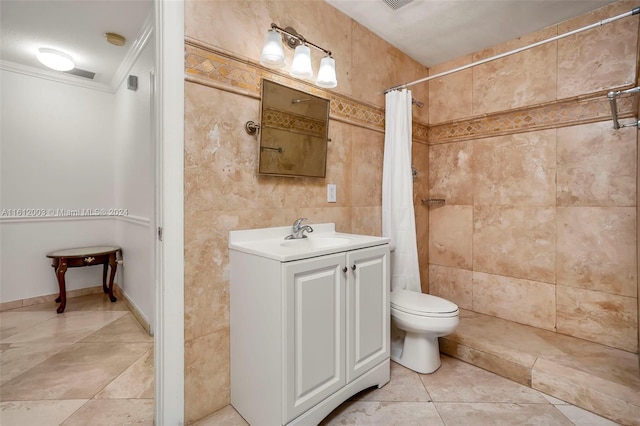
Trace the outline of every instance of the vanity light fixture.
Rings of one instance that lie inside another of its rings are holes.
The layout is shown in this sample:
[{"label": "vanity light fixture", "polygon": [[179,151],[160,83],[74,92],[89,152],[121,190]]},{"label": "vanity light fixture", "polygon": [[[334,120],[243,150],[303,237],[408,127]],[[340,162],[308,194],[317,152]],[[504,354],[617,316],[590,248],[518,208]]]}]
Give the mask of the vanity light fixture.
[{"label": "vanity light fixture", "polygon": [[330,56],[325,56],[321,61],[316,82],[317,85],[324,88],[333,88],[337,86],[337,81],[335,67],[335,60]]},{"label": "vanity light fixture", "polygon": [[260,61],[262,65],[269,67],[276,68],[284,67],[285,63],[284,50],[280,35],[276,30],[272,29],[266,33]]},{"label": "vanity light fixture", "polygon": [[69,71],[74,69],[75,65],[70,55],[60,51],[54,49],[48,48],[40,48],[36,58],[43,64],[49,68],[53,69],[57,71]]},{"label": "vanity light fixture", "polygon": [[295,48],[295,52],[290,71],[290,75],[297,78],[308,79],[313,76],[313,71],[311,63],[311,54],[309,45],[325,53],[326,56],[322,59],[316,82],[317,85],[324,88],[333,88],[337,86],[337,81],[335,69],[335,61],[332,57],[330,51],[319,46],[307,40],[290,27],[283,29],[272,23],[270,28],[267,32],[264,43],[260,60],[261,64],[268,67],[277,68],[283,67],[285,63],[283,43],[283,38],[289,48]]},{"label": "vanity light fixture", "polygon": [[293,59],[290,70],[290,75],[294,77],[304,79],[310,79],[313,75],[313,71],[311,63],[311,55],[310,48],[303,43],[295,48],[294,58]]}]

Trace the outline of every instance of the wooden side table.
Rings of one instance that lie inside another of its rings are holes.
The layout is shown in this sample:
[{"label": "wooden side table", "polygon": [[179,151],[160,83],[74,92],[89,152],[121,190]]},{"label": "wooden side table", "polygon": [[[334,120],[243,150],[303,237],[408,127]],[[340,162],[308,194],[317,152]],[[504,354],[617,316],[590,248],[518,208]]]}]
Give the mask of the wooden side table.
[{"label": "wooden side table", "polygon": [[[64,312],[66,305],[66,298],[65,275],[67,268],[90,266],[103,264],[103,290],[106,295],[108,293],[111,302],[115,302],[117,299],[113,294],[113,282],[117,267],[117,253],[122,254],[121,248],[116,246],[94,246],[92,247],[87,247],[58,250],[47,254],[46,257],[52,258],[52,267],[54,268],[58,283],[60,292],[59,296],[55,301],[60,304],[57,309],[57,313]],[[110,265],[111,268],[108,287],[106,282],[107,270]]]}]

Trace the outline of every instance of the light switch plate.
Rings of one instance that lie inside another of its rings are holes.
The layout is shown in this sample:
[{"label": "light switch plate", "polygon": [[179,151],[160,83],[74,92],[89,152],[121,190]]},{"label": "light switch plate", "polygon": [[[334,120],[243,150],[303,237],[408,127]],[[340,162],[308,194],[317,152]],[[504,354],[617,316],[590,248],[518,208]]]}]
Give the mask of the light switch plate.
[{"label": "light switch plate", "polygon": [[336,202],[337,198],[337,191],[336,184],[328,184],[327,187],[327,202],[334,203]]}]

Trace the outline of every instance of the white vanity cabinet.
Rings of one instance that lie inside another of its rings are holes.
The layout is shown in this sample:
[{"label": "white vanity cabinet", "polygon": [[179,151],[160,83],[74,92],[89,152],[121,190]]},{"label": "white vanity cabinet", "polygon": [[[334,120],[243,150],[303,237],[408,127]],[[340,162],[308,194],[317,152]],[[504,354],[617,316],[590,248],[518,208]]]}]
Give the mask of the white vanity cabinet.
[{"label": "white vanity cabinet", "polygon": [[230,266],[231,402],[233,406],[251,425],[270,424],[316,424],[345,400],[361,390],[375,385],[382,386],[389,381],[389,322],[389,246],[384,239],[376,238],[371,246],[352,249],[348,244],[335,249],[333,253],[287,261],[278,260],[230,248]]}]

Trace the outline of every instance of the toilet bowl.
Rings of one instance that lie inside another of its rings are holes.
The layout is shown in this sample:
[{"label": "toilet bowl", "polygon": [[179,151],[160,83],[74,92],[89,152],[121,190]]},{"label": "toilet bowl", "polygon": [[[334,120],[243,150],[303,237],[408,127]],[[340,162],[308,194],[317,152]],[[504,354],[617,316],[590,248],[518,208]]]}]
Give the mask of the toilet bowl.
[{"label": "toilet bowl", "polygon": [[391,319],[394,327],[404,332],[404,336],[394,336],[394,331],[392,326],[392,342],[391,359],[396,362],[414,371],[425,374],[432,373],[441,366],[438,338],[452,333],[458,325],[459,310],[457,305],[443,298],[418,292],[403,290],[393,290],[391,294]]}]

